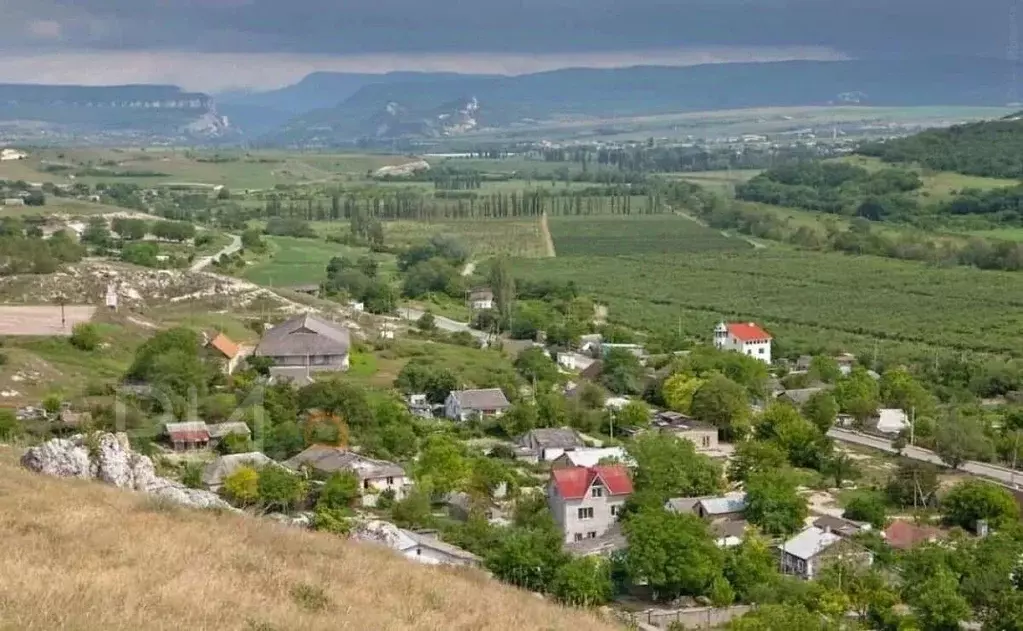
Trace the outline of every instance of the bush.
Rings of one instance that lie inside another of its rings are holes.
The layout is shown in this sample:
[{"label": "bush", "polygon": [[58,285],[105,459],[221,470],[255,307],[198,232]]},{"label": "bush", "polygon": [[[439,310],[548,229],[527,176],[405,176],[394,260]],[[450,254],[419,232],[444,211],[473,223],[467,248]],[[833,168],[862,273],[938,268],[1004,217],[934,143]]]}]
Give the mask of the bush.
[{"label": "bush", "polygon": [[887,520],[885,503],[883,497],[875,493],[864,492],[855,494],[846,505],[844,517],[848,519],[870,523],[875,528],[879,529],[884,528]]},{"label": "bush", "polygon": [[360,496],[360,490],[359,479],[352,473],[348,472],[342,473],[332,474],[325,483],[320,493],[317,503],[317,510],[326,509],[334,510],[347,508],[353,505]]},{"label": "bush", "polygon": [[241,505],[249,505],[259,499],[259,489],[260,473],[250,467],[239,467],[224,480],[222,493],[231,500]]},{"label": "bush", "polygon": [[189,462],[185,464],[182,474],[182,482],[186,487],[194,489],[202,488],[202,478],[203,468],[201,464],[194,462]]},{"label": "bush", "polygon": [[97,328],[94,324],[88,323],[79,323],[74,326],[70,339],[70,343],[75,347],[84,351],[92,351],[98,348],[101,341],[101,337]]}]

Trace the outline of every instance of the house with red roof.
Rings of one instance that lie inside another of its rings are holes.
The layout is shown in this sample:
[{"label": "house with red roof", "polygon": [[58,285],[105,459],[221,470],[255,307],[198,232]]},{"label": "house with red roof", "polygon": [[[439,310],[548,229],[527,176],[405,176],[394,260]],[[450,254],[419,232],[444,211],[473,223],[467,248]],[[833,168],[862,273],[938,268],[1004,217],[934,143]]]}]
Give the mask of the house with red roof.
[{"label": "house with red roof", "polygon": [[633,488],[628,469],[623,465],[599,465],[591,467],[579,466],[554,469],[551,473],[547,491],[548,505],[556,522],[561,529],[567,543],[599,538],[607,533],[616,523]]},{"label": "house with red roof", "polygon": [[728,350],[738,352],[757,359],[771,365],[771,348],[772,336],[757,324],[751,322],[743,323],[726,323],[722,322],[714,329],[714,346],[721,350]]}]

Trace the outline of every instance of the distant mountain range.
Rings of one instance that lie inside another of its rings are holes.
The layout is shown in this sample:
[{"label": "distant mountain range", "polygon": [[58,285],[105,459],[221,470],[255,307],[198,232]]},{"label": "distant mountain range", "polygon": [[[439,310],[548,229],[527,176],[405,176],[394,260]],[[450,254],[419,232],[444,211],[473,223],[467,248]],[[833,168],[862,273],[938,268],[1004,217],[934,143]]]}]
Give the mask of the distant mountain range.
[{"label": "distant mountain range", "polygon": [[313,73],[292,86],[261,93],[228,93],[215,96],[185,92],[173,86],[144,85],[103,87],[0,85],[0,138],[10,141],[44,139],[48,142],[256,142],[262,145],[299,146],[336,146],[357,142],[451,137],[494,130],[527,129],[538,122],[575,118],[602,119],[694,111],[786,106],[855,104],[877,106],[968,105],[1004,105],[1011,68],[1006,60],[949,57],[905,60],[804,61],[722,64],[682,67],[643,66],[617,69],[568,69],[518,76],[399,72],[386,74]]}]

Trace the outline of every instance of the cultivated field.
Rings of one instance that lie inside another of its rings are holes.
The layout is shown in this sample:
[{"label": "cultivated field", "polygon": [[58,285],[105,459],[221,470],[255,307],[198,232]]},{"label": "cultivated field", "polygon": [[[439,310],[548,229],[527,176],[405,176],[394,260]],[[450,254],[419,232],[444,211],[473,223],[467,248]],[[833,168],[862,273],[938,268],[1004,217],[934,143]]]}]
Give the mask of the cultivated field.
[{"label": "cultivated field", "polygon": [[[321,240],[289,237],[264,237],[272,250],[269,256],[246,268],[242,274],[244,278],[258,284],[279,287],[310,284],[318,284],[326,278],[326,267],[332,258],[340,256],[356,258],[370,253],[367,248],[357,248]],[[375,258],[381,263],[381,273],[386,273],[394,268],[394,256],[374,253]]]},{"label": "cultivated field", "polygon": [[504,254],[518,257],[531,258],[547,256],[547,248],[544,238],[540,218],[526,218],[513,219],[473,219],[437,222],[391,221],[384,223],[385,242],[392,245],[410,245],[422,242],[437,234],[449,234],[459,237],[471,248],[474,256],[483,257]]},{"label": "cultivated field", "polygon": [[612,256],[672,253],[729,251],[750,249],[750,245],[742,239],[726,236],[715,230],[704,227],[689,219],[676,215],[605,215],[586,217],[552,217],[548,220],[557,256]]},{"label": "cultivated field", "polygon": [[[2,305],[0,309],[0,336],[70,336],[74,325],[91,320],[96,310],[95,306],[67,305],[63,307],[51,305],[36,305],[16,306]],[[62,310],[65,316],[62,322]]]}]

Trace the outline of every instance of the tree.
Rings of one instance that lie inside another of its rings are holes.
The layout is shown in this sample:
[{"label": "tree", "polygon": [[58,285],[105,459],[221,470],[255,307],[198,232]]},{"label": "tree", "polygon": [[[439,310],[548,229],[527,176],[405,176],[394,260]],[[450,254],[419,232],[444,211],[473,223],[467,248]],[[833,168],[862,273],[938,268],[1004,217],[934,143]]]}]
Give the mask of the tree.
[{"label": "tree", "polygon": [[258,494],[260,502],[267,510],[279,510],[283,512],[288,512],[298,505],[306,496],[306,484],[300,477],[281,467],[271,465],[263,468],[259,473],[258,482]]},{"label": "tree", "polygon": [[661,386],[662,396],[666,405],[671,409],[686,414],[690,413],[694,393],[704,385],[705,380],[688,374],[684,372],[678,372],[667,378]]},{"label": "tree", "polygon": [[758,439],[774,441],[785,450],[789,461],[795,466],[811,468],[819,468],[831,450],[831,445],[827,438],[821,434],[815,426],[801,416],[796,408],[784,401],[775,401],[769,405],[762,415],[756,426],[755,432]]},{"label": "tree", "polygon": [[424,332],[430,333],[436,330],[435,316],[431,312],[427,311],[417,320],[417,328]]},{"label": "tree", "polygon": [[390,515],[398,527],[415,529],[429,527],[432,523],[433,519],[430,508],[430,500],[427,494],[418,489],[414,489],[401,500],[395,503]]},{"label": "tree", "polygon": [[346,509],[354,505],[361,496],[359,478],[351,472],[336,472],[328,478],[321,489],[317,503],[317,510],[324,509]]},{"label": "tree", "polygon": [[653,433],[644,433],[630,443],[627,449],[635,463],[633,481],[635,492],[632,499],[635,504],[656,507],[663,506],[664,502],[673,497],[691,497],[711,494],[719,490],[721,483],[720,467],[709,458],[697,453],[693,444],[689,441],[675,436]]},{"label": "tree", "polygon": [[984,428],[978,419],[960,414],[953,410],[936,424],[934,442],[934,451],[949,467],[956,469],[969,460],[989,460],[993,452],[993,445],[984,432]]},{"label": "tree", "polygon": [[102,340],[98,330],[94,324],[84,322],[74,325],[70,339],[70,343],[77,348],[84,351],[92,351],[99,347]]},{"label": "tree", "polygon": [[846,377],[838,381],[834,391],[836,400],[841,410],[851,415],[859,422],[865,422],[876,414],[879,403],[879,391],[878,384],[865,369],[856,368]]},{"label": "tree", "polygon": [[509,260],[504,255],[492,261],[488,280],[495,299],[496,306],[502,322],[507,322],[511,319],[516,290],[514,277]]},{"label": "tree", "polygon": [[240,505],[249,505],[255,503],[259,497],[258,485],[260,476],[256,470],[246,465],[238,468],[224,479],[223,492],[229,499]]},{"label": "tree", "polygon": [[1019,519],[1019,508],[1012,494],[1006,489],[984,481],[973,479],[968,479],[959,483],[949,491],[942,501],[942,505],[946,520],[951,523],[972,531],[976,528],[977,522],[983,520],[988,522],[990,526],[997,528]]},{"label": "tree", "polygon": [[774,536],[784,536],[795,532],[801,528],[808,511],[806,501],[797,493],[797,486],[790,471],[786,470],[776,470],[755,475],[747,481],[746,510],[746,518],[765,533]]},{"label": "tree", "polygon": [[106,247],[110,245],[111,239],[111,235],[105,219],[101,217],[95,217],[90,219],[85,231],[82,233],[81,241],[99,247]]},{"label": "tree", "polygon": [[749,602],[753,594],[775,584],[780,578],[777,568],[777,562],[766,540],[750,532],[739,545],[726,550],[724,564],[724,576],[732,586],[740,601]]},{"label": "tree", "polygon": [[561,535],[557,530],[516,528],[510,530],[508,535],[501,538],[497,546],[489,551],[485,558],[485,567],[499,579],[528,590],[540,592],[548,591],[553,585],[557,571],[569,560],[562,550]]},{"label": "tree", "polygon": [[706,523],[692,515],[670,513],[660,508],[640,510],[624,522],[623,528],[628,544],[626,552],[626,566],[633,581],[645,581],[654,592],[655,598],[672,599],[681,595],[708,595],[716,578],[721,577],[724,564],[723,555],[708,532]]},{"label": "tree", "polygon": [[614,416],[615,423],[617,427],[622,428],[628,427],[635,428],[640,428],[649,426],[651,421],[651,415],[650,410],[647,405],[639,401],[631,401],[619,409],[611,412]]},{"label": "tree", "polygon": [[609,562],[598,557],[573,558],[556,569],[549,591],[560,601],[570,605],[586,607],[601,605],[609,602],[612,596],[612,584]]},{"label": "tree", "polygon": [[778,605],[772,604],[759,607],[739,618],[733,619],[727,626],[728,631],[836,631],[842,627],[828,619],[822,619],[819,613],[810,611],[801,605],[792,604]]},{"label": "tree", "polygon": [[548,384],[556,382],[559,378],[560,374],[556,365],[542,348],[534,347],[525,350],[519,354],[514,363],[515,368],[528,382],[540,384]]},{"label": "tree", "polygon": [[267,356],[261,356],[251,355],[245,358],[246,365],[260,375],[269,376],[270,372],[270,368],[274,365],[274,359]]},{"label": "tree", "polygon": [[961,622],[969,619],[972,613],[968,603],[959,592],[957,577],[946,567],[940,567],[912,590],[907,600],[922,628],[932,631],[959,631]]},{"label": "tree", "polygon": [[811,379],[828,383],[833,383],[840,379],[842,374],[837,362],[834,358],[822,355],[817,355],[812,357],[808,371]]},{"label": "tree", "polygon": [[428,438],[415,464],[414,474],[417,484],[428,490],[436,497],[442,497],[453,491],[458,490],[468,480],[470,472],[470,464],[462,444],[449,436],[435,435]]},{"label": "tree", "polygon": [[845,480],[851,480],[860,477],[861,473],[855,461],[850,455],[843,451],[839,450],[825,457],[818,467],[822,474],[833,477],[835,488],[841,488]]},{"label": "tree", "polygon": [[879,384],[879,396],[885,406],[904,410],[908,412],[914,410],[916,415],[927,415],[933,412],[935,407],[934,397],[903,367],[887,370],[882,374]]},{"label": "tree", "polygon": [[767,442],[755,440],[740,443],[735,447],[735,451],[729,465],[729,479],[736,482],[745,482],[752,476],[758,473],[780,469],[789,465],[786,452],[774,441]]},{"label": "tree", "polygon": [[813,394],[802,407],[802,414],[815,425],[821,433],[826,433],[833,426],[838,414],[838,405],[832,393],[825,390]]},{"label": "tree", "polygon": [[737,383],[722,375],[714,375],[694,393],[690,413],[697,418],[715,425],[727,437],[733,440],[737,440],[744,436],[748,429],[749,405],[746,390]]},{"label": "tree", "polygon": [[601,376],[601,382],[607,389],[616,394],[625,395],[639,394],[642,390],[643,368],[637,356],[624,348],[613,348],[608,351],[603,360],[603,366]]},{"label": "tree", "polygon": [[239,433],[230,433],[221,440],[217,445],[217,452],[221,454],[232,454],[251,453],[255,450],[253,443],[248,435]]},{"label": "tree", "polygon": [[908,460],[904,460],[889,480],[886,489],[886,493],[890,501],[899,506],[906,507],[916,507],[936,504],[936,495],[939,485],[938,468],[931,464]]},{"label": "tree", "polygon": [[885,499],[877,493],[867,491],[854,494],[847,502],[843,516],[849,519],[870,523],[875,529],[883,529],[887,521]]},{"label": "tree", "polygon": [[395,381],[395,387],[407,394],[418,393],[425,393],[431,403],[439,404],[444,402],[450,391],[458,388],[458,379],[450,370],[432,365],[428,361],[416,358],[407,363],[398,375]]}]

